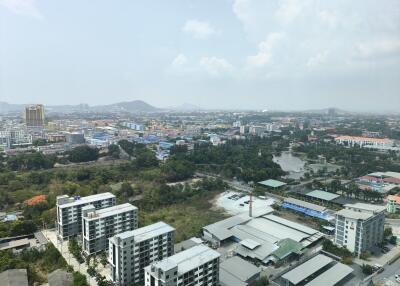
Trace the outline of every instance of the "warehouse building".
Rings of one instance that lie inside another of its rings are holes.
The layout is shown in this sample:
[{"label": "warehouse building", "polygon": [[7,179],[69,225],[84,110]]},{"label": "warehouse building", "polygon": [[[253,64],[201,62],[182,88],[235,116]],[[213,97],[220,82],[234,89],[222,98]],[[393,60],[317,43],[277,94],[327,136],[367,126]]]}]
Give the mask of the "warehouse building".
[{"label": "warehouse building", "polygon": [[303,214],[309,216],[314,217],[325,220],[329,220],[333,219],[328,213],[326,208],[325,207],[314,204],[293,198],[285,198],[283,204],[282,202],[282,207],[286,209],[289,209]]},{"label": "warehouse building", "polygon": [[163,222],[159,222],[154,224],[150,225],[130,231],[121,233],[109,239],[109,262],[111,273],[111,280],[118,285],[123,286],[138,283],[144,281],[144,268],[152,263],[173,255],[173,245],[175,229],[169,225]]},{"label": "warehouse building", "polygon": [[198,285],[219,286],[219,260],[220,254],[216,251],[204,245],[198,245],[167,258],[161,261],[151,264],[145,268],[145,286],[181,286]]},{"label": "warehouse building", "polygon": [[116,196],[109,192],[83,197],[78,196],[72,197],[67,196],[69,195],[57,196],[57,233],[60,238],[66,239],[72,236],[76,236],[82,232],[82,209],[84,206],[91,205],[95,207],[95,209],[100,209],[110,207],[116,205]]},{"label": "warehouse building", "polygon": [[329,257],[318,253],[317,255],[295,267],[288,271],[276,280],[279,285],[286,286],[296,286],[300,285],[309,286],[318,286],[322,285],[327,286],[334,286],[341,285],[341,283],[347,281],[354,269],[348,266],[336,261]]},{"label": "warehouse building", "polygon": [[221,263],[220,266],[219,279],[220,277],[220,286],[233,286],[231,285],[240,286],[246,286],[250,285],[254,282],[260,278],[261,270],[257,267],[243,259],[237,256],[229,258]]},{"label": "warehouse building", "polygon": [[239,256],[265,264],[280,264],[300,256],[303,249],[313,244],[324,236],[323,234],[316,230],[271,214],[266,214],[256,217],[252,217],[242,214],[218,222],[203,228],[203,238],[217,246],[221,245],[228,241],[237,243],[235,251]]},{"label": "warehouse building", "polygon": [[128,203],[119,205],[97,210],[93,205],[89,205],[82,208],[82,220],[83,230],[82,234],[83,244],[83,250],[86,255],[90,255],[108,249],[108,239],[113,236],[120,233],[136,229],[138,226],[138,208]]}]

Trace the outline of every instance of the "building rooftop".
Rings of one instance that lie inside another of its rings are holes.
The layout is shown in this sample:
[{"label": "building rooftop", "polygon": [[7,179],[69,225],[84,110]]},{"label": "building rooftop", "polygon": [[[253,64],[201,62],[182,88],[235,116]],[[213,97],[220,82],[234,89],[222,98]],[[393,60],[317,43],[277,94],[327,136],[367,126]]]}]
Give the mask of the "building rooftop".
[{"label": "building rooftop", "polygon": [[133,238],[135,242],[138,242],[147,240],[151,238],[156,237],[162,234],[169,232],[175,231],[175,229],[169,225],[163,222],[159,222],[143,227],[134,230],[121,233],[116,235],[115,237],[123,240],[126,239]]},{"label": "building rooftop", "polygon": [[65,208],[78,205],[85,204],[86,204],[100,200],[110,199],[111,198],[116,198],[114,197],[116,196],[111,193],[107,192],[105,193],[97,194],[84,197],[80,197],[78,196],[70,199],[74,199],[74,201],[65,203],[60,205],[57,205],[61,208]]},{"label": "building rooftop", "polygon": [[304,263],[303,263],[286,273],[281,277],[289,281],[295,285],[299,283],[308,277],[321,269],[326,266],[333,261],[332,259],[324,255],[319,254]]},{"label": "building rooftop", "polygon": [[307,209],[314,210],[318,212],[323,212],[327,209],[325,207],[321,206],[311,203],[297,199],[293,198],[285,198],[284,201],[285,202],[299,206]]},{"label": "building rooftop", "polygon": [[96,210],[88,213],[88,216],[84,217],[84,219],[91,220],[112,216],[116,215],[120,213],[125,212],[136,210],[138,209],[137,207],[130,204],[130,203],[126,203],[124,204],[118,205],[106,208]]},{"label": "building rooftop", "polygon": [[327,286],[333,286],[335,285],[343,279],[353,272],[353,269],[350,267],[341,263],[337,263],[332,267],[318,276],[310,282],[305,285],[306,286],[318,286],[322,285]]},{"label": "building rooftop", "polygon": [[286,185],[286,183],[276,180],[272,179],[271,179],[267,179],[269,180],[262,181],[258,183],[261,184],[261,185],[273,188],[278,188]]},{"label": "building rooftop", "polygon": [[320,190],[315,190],[306,194],[306,196],[307,196],[323,200],[327,201],[331,201],[341,196],[339,195],[328,192]]},{"label": "building rooftop", "polygon": [[356,203],[352,204],[345,204],[344,207],[347,208],[355,209],[363,211],[373,212],[374,213],[381,212],[385,211],[386,207],[385,206],[377,205],[362,203]]},{"label": "building rooftop", "polygon": [[0,273],[0,277],[1,285],[4,286],[28,286],[27,270],[25,269],[9,269],[11,270],[7,270]]},{"label": "building rooftop", "polygon": [[360,212],[348,209],[342,209],[335,214],[342,216],[343,216],[347,218],[356,219],[366,220],[372,217],[373,215],[372,213]]},{"label": "building rooftop", "polygon": [[334,139],[336,140],[344,140],[361,141],[366,141],[380,143],[386,143],[386,144],[391,142],[391,140],[384,138],[371,138],[367,137],[349,136],[339,136]]},{"label": "building rooftop", "polygon": [[279,259],[283,259],[289,255],[293,253],[300,255],[302,252],[303,245],[300,243],[295,241],[290,238],[288,238],[277,242],[277,244],[279,248],[275,250],[272,254],[273,255]]},{"label": "building rooftop", "polygon": [[[229,258],[224,261],[220,264],[220,273],[224,281],[227,286],[237,285],[241,285],[242,282],[244,286],[248,280],[261,272],[259,268],[243,259],[237,256],[233,257]],[[229,284],[226,282],[230,281],[236,281],[241,283],[237,284],[235,283]]]},{"label": "building rooftop", "polygon": [[164,271],[164,272],[176,266],[178,267],[178,274],[180,275],[189,271],[199,266],[215,259],[221,255],[218,252],[204,245],[198,245],[193,247],[174,255],[154,264],[155,267],[160,269]]}]

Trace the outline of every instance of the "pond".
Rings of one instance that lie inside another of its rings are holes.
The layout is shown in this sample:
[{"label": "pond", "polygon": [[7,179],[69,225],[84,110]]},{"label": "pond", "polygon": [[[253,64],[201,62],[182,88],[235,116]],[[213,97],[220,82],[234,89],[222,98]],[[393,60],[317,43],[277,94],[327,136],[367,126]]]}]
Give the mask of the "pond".
[{"label": "pond", "polygon": [[285,177],[288,178],[295,179],[299,179],[304,175],[305,171],[305,163],[307,163],[300,158],[294,155],[290,152],[286,151],[287,152],[282,152],[280,156],[275,156],[273,157],[273,161],[278,164],[279,164],[283,171],[290,173]]}]

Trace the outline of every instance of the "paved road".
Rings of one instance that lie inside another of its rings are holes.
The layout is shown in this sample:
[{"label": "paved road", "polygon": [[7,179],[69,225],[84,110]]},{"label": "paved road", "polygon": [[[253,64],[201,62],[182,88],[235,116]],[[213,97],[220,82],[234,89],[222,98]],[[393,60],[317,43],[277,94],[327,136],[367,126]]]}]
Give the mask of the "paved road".
[{"label": "paved road", "polygon": [[[386,265],[384,271],[373,278],[373,281],[376,285],[377,283],[381,283],[384,285],[400,285],[400,283],[396,282],[394,278],[395,273],[396,274],[400,274],[400,259],[397,260],[397,261],[390,265]],[[392,282],[387,282],[390,281]]]},{"label": "paved road", "polygon": [[68,264],[73,267],[74,271],[77,271],[86,276],[88,282],[90,286],[97,286],[97,283],[94,278],[90,277],[90,276],[87,272],[87,267],[86,263],[79,264],[79,263],[72,255],[69,251],[68,248],[68,242],[66,241],[60,242],[57,238],[56,231],[54,230],[44,230],[43,232],[46,237],[48,240],[50,242],[57,248],[65,259]]}]

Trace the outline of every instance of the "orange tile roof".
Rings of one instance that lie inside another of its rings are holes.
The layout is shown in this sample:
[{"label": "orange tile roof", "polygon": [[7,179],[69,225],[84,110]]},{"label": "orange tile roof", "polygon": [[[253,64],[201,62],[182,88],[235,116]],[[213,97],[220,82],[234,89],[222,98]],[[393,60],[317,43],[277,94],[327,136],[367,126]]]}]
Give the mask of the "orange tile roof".
[{"label": "orange tile roof", "polygon": [[47,203],[47,201],[45,195],[39,195],[35,196],[30,199],[24,201],[24,205],[25,204],[29,206],[35,205],[41,203]]}]

